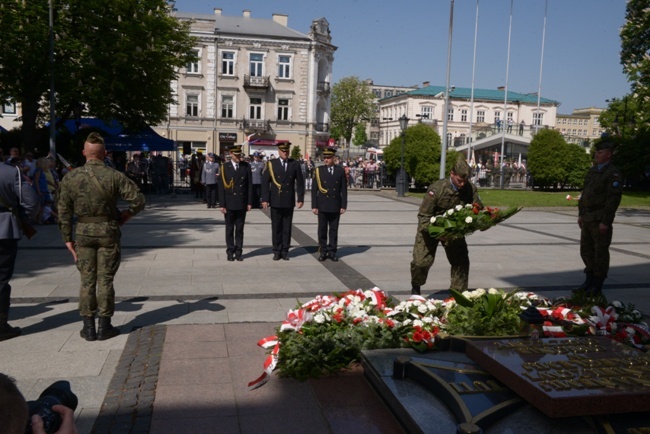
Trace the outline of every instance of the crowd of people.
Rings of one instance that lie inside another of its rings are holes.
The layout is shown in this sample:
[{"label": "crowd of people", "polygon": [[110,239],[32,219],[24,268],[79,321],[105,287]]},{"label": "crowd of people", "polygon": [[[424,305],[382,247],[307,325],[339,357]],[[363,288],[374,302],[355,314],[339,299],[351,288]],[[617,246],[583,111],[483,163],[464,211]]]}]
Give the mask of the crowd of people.
[{"label": "crowd of people", "polygon": [[499,165],[494,163],[491,158],[486,161],[470,162],[471,173],[470,180],[475,184],[481,187],[490,187],[501,188],[501,176],[503,176],[503,188],[510,188],[513,183],[522,184],[523,187],[528,187],[530,184],[530,178],[526,168],[525,160],[520,162],[507,160],[503,162],[503,170],[499,170]]}]

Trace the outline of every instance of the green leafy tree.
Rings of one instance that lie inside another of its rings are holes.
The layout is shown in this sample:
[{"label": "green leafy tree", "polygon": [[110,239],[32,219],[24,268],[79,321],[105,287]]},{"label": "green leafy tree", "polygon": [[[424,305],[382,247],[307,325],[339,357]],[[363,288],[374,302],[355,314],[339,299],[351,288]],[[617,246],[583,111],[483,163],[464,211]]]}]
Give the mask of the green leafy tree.
[{"label": "green leafy tree", "polygon": [[[368,84],[358,79],[358,77],[353,76],[343,78],[332,87],[331,114],[330,122],[331,124],[332,137],[343,137],[349,144],[355,127],[364,119],[368,119],[375,116],[373,106],[374,96]],[[338,135],[334,135],[335,131]]]},{"label": "green leafy tree", "polygon": [[[192,50],[196,41],[189,34],[189,23],[180,21],[169,15],[168,2],[164,0],[124,0],[107,2],[102,0],[52,0],[54,15],[54,67],[56,115],[58,119],[65,120],[74,116],[89,115],[104,119],[116,119],[128,126],[138,127],[143,123],[157,124],[167,118],[168,105],[174,101],[170,82],[177,77],[177,70],[196,57]],[[48,0],[4,1],[0,4],[0,66],[0,102],[10,101],[22,104],[23,140],[25,150],[33,150],[38,138],[36,131],[49,117],[50,68],[49,63],[49,15]]]},{"label": "green leafy tree", "polygon": [[359,147],[363,146],[367,143],[368,139],[366,132],[366,122],[360,122],[355,126],[354,131],[354,135],[352,140],[352,144]]},{"label": "green leafy tree", "polygon": [[[415,184],[421,187],[429,185],[438,178],[440,164],[441,142],[440,137],[436,131],[425,123],[419,123],[410,127],[405,130],[404,159],[404,167],[407,173],[415,179]],[[384,160],[389,171],[395,174],[400,167],[401,161],[402,137],[397,135],[384,150]]]},{"label": "green leafy tree", "polygon": [[300,160],[302,157],[301,151],[299,146],[293,146],[293,147],[291,150],[290,158],[294,159],[295,160]]},{"label": "green leafy tree", "polygon": [[567,144],[566,157],[564,171],[565,169],[566,176],[562,183],[562,187],[571,187],[579,189],[582,189],[584,185],[584,180],[587,172],[591,166],[591,159],[590,155],[586,153],[584,148],[577,144]]},{"label": "green leafy tree", "polygon": [[621,43],[620,59],[623,69],[631,83],[632,91],[636,99],[640,101],[640,106],[645,108],[642,118],[644,122],[649,118],[645,115],[650,103],[650,58],[648,54],[650,50],[650,2],[646,0],[628,0],[626,7],[626,21],[620,31]]},{"label": "green leafy tree", "polygon": [[566,142],[560,132],[552,129],[543,129],[534,136],[529,147],[528,156],[528,169],[533,177],[534,185],[543,188],[551,187],[555,188],[565,180],[567,179],[567,174],[565,162],[567,160],[568,148]]}]

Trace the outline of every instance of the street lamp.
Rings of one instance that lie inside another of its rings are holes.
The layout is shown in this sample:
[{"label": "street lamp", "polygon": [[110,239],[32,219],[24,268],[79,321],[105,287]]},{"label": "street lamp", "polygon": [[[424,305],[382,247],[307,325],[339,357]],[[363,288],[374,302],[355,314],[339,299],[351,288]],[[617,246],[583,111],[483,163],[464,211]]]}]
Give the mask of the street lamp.
[{"label": "street lamp", "polygon": [[398,197],[404,197],[407,190],[407,186],[406,173],[404,169],[404,157],[405,135],[406,128],[408,127],[409,118],[404,114],[398,119],[401,131],[401,152],[400,169],[397,177],[397,181],[396,188]]}]

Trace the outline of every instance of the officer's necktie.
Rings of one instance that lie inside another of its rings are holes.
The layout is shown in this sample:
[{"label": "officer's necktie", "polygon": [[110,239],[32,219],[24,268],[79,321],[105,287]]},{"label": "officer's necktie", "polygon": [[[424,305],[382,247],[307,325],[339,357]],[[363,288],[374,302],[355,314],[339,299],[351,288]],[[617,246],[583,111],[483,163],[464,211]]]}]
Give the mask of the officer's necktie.
[{"label": "officer's necktie", "polygon": [[286,160],[282,160],[283,169],[286,173],[287,166],[287,164]]},{"label": "officer's necktie", "polygon": [[330,167],[329,170],[330,175],[333,175],[333,167]]},{"label": "officer's necktie", "polygon": [[239,170],[238,169],[238,165],[239,164],[235,163],[233,165],[235,171]]}]

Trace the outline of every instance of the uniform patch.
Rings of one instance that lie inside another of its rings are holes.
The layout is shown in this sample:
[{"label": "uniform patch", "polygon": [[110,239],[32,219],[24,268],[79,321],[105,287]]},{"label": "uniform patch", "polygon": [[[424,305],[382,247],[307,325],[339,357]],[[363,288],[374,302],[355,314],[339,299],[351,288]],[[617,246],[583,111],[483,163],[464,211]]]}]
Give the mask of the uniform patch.
[{"label": "uniform patch", "polygon": [[619,187],[619,183],[620,182],[616,181],[612,183],[613,187]]},{"label": "uniform patch", "polygon": [[430,190],[431,191],[428,191],[429,196],[433,197],[435,196],[435,192]]}]

